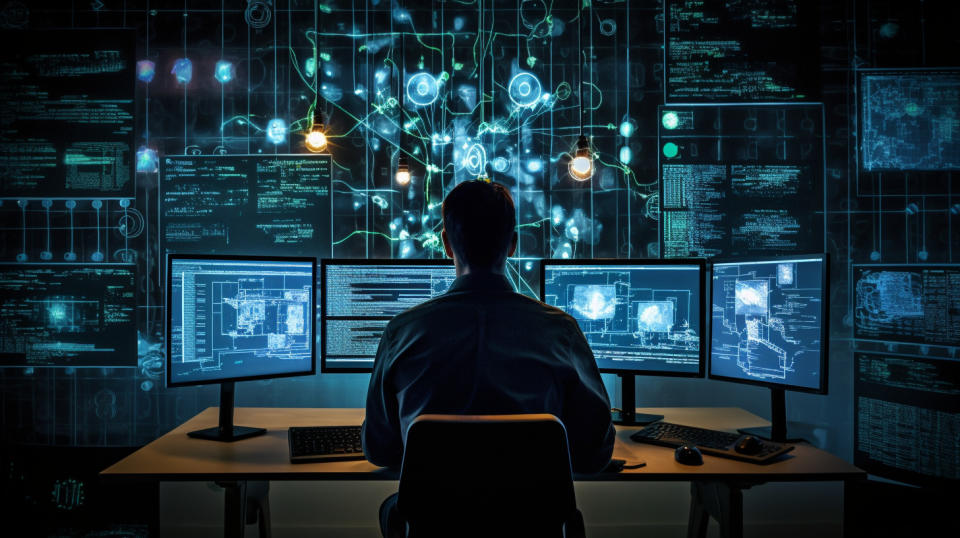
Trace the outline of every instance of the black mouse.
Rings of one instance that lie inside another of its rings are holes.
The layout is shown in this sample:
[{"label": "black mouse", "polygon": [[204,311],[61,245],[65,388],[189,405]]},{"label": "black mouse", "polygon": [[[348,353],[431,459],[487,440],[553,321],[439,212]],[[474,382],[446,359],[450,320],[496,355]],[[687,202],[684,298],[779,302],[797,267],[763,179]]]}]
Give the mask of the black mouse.
[{"label": "black mouse", "polygon": [[703,463],[702,453],[696,446],[690,445],[681,445],[675,449],[675,460],[680,463],[686,465],[702,465]]},{"label": "black mouse", "polygon": [[763,445],[757,438],[749,435],[746,435],[739,439],[734,448],[737,453],[748,455],[755,455],[762,449]]}]

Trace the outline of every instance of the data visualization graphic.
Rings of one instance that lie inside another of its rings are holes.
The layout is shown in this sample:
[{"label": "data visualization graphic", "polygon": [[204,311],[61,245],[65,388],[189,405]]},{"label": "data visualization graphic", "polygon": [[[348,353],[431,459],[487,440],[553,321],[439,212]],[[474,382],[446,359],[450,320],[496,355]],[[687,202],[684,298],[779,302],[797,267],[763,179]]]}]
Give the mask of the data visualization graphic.
[{"label": "data visualization graphic", "polygon": [[855,265],[853,269],[855,286],[854,337],[863,339],[935,345],[960,346],[960,265]]},{"label": "data visualization graphic", "polygon": [[456,278],[455,268],[451,263],[432,264],[426,263],[392,264],[387,260],[369,263],[353,263],[345,260],[324,263],[322,273],[322,307],[323,371],[350,370],[371,370],[381,337],[388,323],[394,316],[446,292]]},{"label": "data visualization graphic", "polygon": [[137,340],[136,331],[135,266],[116,264],[89,266],[73,264],[26,265],[21,264],[0,264],[0,295],[4,299],[0,308],[0,366],[42,366],[130,366],[136,363]]},{"label": "data visualization graphic", "polygon": [[799,258],[774,261],[713,264],[712,287],[710,376],[777,384],[814,390],[820,390],[824,347],[824,280],[823,258]]},{"label": "data visualization graphic", "polygon": [[329,256],[332,241],[331,160],[328,155],[204,155],[167,157],[162,168],[161,193],[161,241],[167,252],[184,252],[255,253],[277,255]]},{"label": "data visualization graphic", "polygon": [[544,266],[543,301],[565,311],[577,320],[591,348],[600,369],[639,372],[689,374],[699,374],[701,329],[700,304],[702,287],[700,267],[693,265],[578,265],[573,262],[568,264]]},{"label": "data visualization graphic", "polygon": [[135,32],[131,29],[62,29],[46,31],[16,31],[5,27],[0,36],[0,46],[4,52],[0,61],[0,196],[51,197],[133,197],[135,193],[133,165],[134,129],[134,82]]},{"label": "data visualization graphic", "polygon": [[960,361],[955,360],[856,353],[855,359],[854,402],[854,464],[866,471],[899,480],[923,484],[943,484],[960,479],[960,461],[957,454],[957,441],[960,423]]},{"label": "data visualization graphic", "polygon": [[665,257],[709,257],[789,254],[798,251],[818,251],[824,248],[824,186],[822,104],[780,106],[660,106],[659,131],[661,251]]},{"label": "data visualization graphic", "polygon": [[960,70],[917,69],[913,70],[865,70],[860,73],[861,143],[861,166],[866,171],[905,170],[960,170]]},{"label": "data visualization graphic", "polygon": [[693,0],[665,0],[664,64],[666,75],[665,102],[725,102],[814,100],[818,94],[819,70],[819,21],[816,3],[793,0],[766,1],[758,0],[727,0],[712,2]]},{"label": "data visualization graphic", "polygon": [[171,370],[167,376],[171,384],[213,382],[226,379],[309,372],[314,365],[314,263],[289,261],[249,261],[172,259],[170,271],[169,319]]}]

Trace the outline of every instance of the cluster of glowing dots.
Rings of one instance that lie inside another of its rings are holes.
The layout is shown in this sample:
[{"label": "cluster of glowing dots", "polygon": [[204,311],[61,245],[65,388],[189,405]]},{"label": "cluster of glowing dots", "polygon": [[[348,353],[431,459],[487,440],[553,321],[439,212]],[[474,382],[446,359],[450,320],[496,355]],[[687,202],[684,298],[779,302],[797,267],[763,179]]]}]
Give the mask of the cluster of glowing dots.
[{"label": "cluster of glowing dots", "polygon": [[[186,85],[192,81],[193,73],[193,62],[188,58],[180,58],[175,60],[170,72],[179,84]],[[233,63],[226,60],[219,60],[216,64],[214,70],[214,78],[222,84],[227,84],[236,78],[236,71]],[[141,60],[136,63],[136,73],[137,79],[145,83],[150,83],[154,79],[156,72],[156,66],[155,62],[148,60]]]}]

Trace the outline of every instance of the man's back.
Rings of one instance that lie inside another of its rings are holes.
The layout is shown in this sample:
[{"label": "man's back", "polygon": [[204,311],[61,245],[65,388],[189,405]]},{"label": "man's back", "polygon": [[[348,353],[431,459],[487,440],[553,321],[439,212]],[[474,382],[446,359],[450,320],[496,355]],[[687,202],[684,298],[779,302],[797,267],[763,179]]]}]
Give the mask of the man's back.
[{"label": "man's back", "polygon": [[384,466],[399,466],[405,431],[415,417],[425,413],[475,414],[550,413],[560,417],[567,429],[574,470],[585,472],[598,471],[609,461],[615,433],[610,422],[609,402],[592,355],[575,321],[563,312],[513,292],[503,275],[485,273],[460,276],[447,294],[405,312],[392,320],[381,341],[368,394],[367,415],[364,427],[364,448],[370,461]]}]

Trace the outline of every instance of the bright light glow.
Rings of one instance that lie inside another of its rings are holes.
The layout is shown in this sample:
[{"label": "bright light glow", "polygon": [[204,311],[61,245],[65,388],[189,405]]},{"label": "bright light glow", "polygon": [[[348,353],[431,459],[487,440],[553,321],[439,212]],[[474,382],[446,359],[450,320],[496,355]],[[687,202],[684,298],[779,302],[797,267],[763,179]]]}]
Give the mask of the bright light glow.
[{"label": "bright light glow", "polygon": [[321,151],[326,148],[328,142],[325,134],[320,129],[315,127],[307,136],[305,142],[307,148],[312,151]]},{"label": "bright light glow", "polygon": [[158,170],[158,156],[155,150],[149,148],[141,147],[136,154],[136,171],[139,173],[156,173]]},{"label": "bright light glow", "polygon": [[285,123],[282,119],[276,118],[268,122],[266,130],[266,136],[268,141],[275,144],[279,144],[285,142],[287,131],[287,127]]},{"label": "bright light glow", "polygon": [[627,165],[631,163],[632,157],[632,151],[630,147],[626,145],[620,148],[619,155],[619,159],[622,164]]},{"label": "bright light glow", "polygon": [[170,74],[174,74],[178,83],[185,85],[189,83],[192,79],[192,61],[186,58],[182,58],[176,60]]},{"label": "bright light glow", "polygon": [[622,122],[619,127],[619,131],[621,135],[625,138],[629,138],[635,131],[635,126],[632,120],[627,120]]},{"label": "bright light glow", "polygon": [[669,142],[663,145],[663,154],[668,158],[673,158],[677,156],[679,152],[679,148],[674,142]]},{"label": "bright light glow", "polygon": [[663,114],[662,119],[662,124],[665,129],[672,130],[677,128],[679,124],[679,117],[676,112],[668,111]]},{"label": "bright light glow", "polygon": [[217,62],[215,69],[215,77],[220,83],[225,84],[234,79],[234,65],[230,62],[225,60],[221,60]]},{"label": "bright light glow", "polygon": [[398,169],[396,173],[395,178],[397,185],[401,186],[405,186],[409,184],[411,178],[410,174],[408,170],[404,170]]},{"label": "bright light glow", "polygon": [[580,181],[584,181],[591,178],[593,171],[592,160],[587,156],[583,156],[581,155],[574,158],[570,163],[569,170],[573,178]]},{"label": "bright light glow", "polygon": [[153,80],[155,73],[155,63],[149,60],[142,60],[137,62],[136,66],[137,74],[137,78],[147,84]]}]

